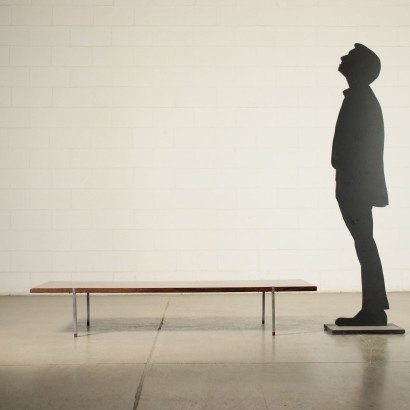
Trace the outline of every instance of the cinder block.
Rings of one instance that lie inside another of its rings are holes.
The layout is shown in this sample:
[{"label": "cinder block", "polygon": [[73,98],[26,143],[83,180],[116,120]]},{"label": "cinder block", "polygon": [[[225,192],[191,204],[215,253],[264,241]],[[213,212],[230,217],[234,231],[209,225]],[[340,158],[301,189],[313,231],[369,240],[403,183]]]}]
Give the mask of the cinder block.
[{"label": "cinder block", "polygon": [[97,66],[129,66],[133,65],[135,60],[134,51],[134,47],[106,46],[104,47],[93,47],[93,64]]},{"label": "cinder block", "polygon": [[[262,271],[269,271],[273,270],[275,271],[279,269],[283,272],[284,268],[288,271],[296,270],[300,272],[300,269],[304,269],[302,263],[297,252],[293,250],[279,250],[261,250],[259,253],[259,269]],[[288,273],[286,277],[289,277]]]},{"label": "cinder block", "polygon": [[277,43],[276,27],[240,26],[235,28],[235,45],[240,46],[248,46],[265,47],[281,45]]},{"label": "cinder block", "polygon": [[141,189],[163,189],[165,188],[170,189],[175,187],[175,177],[174,173],[168,169],[154,168],[142,168],[134,171],[134,187]]},{"label": "cinder block", "polygon": [[14,273],[5,272],[1,274],[1,280],[3,285],[2,288],[2,294],[26,293],[28,292],[32,284],[31,285],[30,273],[20,273],[12,272]]},{"label": "cinder block", "polygon": [[208,189],[200,189],[199,184],[195,190],[188,188],[176,191],[174,200],[176,208],[181,209],[231,209],[236,206],[236,196],[233,190],[212,188]]},{"label": "cinder block", "polygon": [[0,210],[9,210],[9,211],[17,209],[29,209],[29,192],[26,190],[13,190],[9,189],[7,192],[7,195],[0,196]]},{"label": "cinder block", "polygon": [[110,85],[119,87],[144,86],[144,87],[152,85],[152,72],[151,68],[139,67],[111,67],[111,81]]},{"label": "cinder block", "polygon": [[232,167],[234,162],[234,154],[233,150],[227,149],[221,149],[216,151],[208,148],[206,151],[197,149],[157,149],[154,154],[154,165],[160,167],[185,168],[219,168]]},{"label": "cinder block", "polygon": [[146,168],[152,166],[153,160],[153,153],[151,149],[113,149],[110,150],[111,156],[111,166],[116,167]]},{"label": "cinder block", "polygon": [[[189,26],[171,27],[165,26],[160,27],[155,27],[155,30],[149,31],[150,35],[148,40],[148,34],[146,34],[145,44],[141,43],[136,45],[151,45],[155,47],[170,46],[178,47],[181,46],[206,45],[200,42],[195,42],[195,27]],[[113,39],[114,42],[114,36]]]},{"label": "cinder block", "polygon": [[258,251],[246,250],[248,251],[240,250],[225,250],[219,251],[218,260],[218,268],[223,271],[227,270],[228,271],[254,270],[258,270],[259,260],[259,255]]},{"label": "cinder block", "polygon": [[238,249],[247,250],[269,250],[273,251],[278,248],[279,236],[276,230],[268,229],[242,229],[237,231],[237,245]]},{"label": "cinder block", "polygon": [[338,46],[347,47],[352,46],[357,40],[356,27],[342,27],[276,27],[276,44],[281,47],[291,47],[295,46],[300,47],[307,47],[311,46],[318,47],[329,46],[334,47]]},{"label": "cinder block", "polygon": [[[11,227],[11,215],[12,211],[8,210],[1,210],[0,213],[0,229],[10,229]],[[1,266],[1,262],[0,264]]]},{"label": "cinder block", "polygon": [[176,91],[174,87],[160,87],[137,87],[133,89],[134,97],[134,104],[138,107],[176,107]]},{"label": "cinder block", "polygon": [[255,107],[260,105],[260,100],[257,98],[261,90],[256,87],[244,87],[244,84],[239,84],[239,82],[237,87],[218,88],[217,92],[217,96],[218,106],[223,107]]},{"label": "cinder block", "polygon": [[30,27],[30,46],[69,46],[70,42],[70,27],[54,27],[46,26],[44,27],[40,26],[35,27]]},{"label": "cinder block", "polygon": [[0,91],[0,107],[9,107],[12,105],[11,90],[10,88],[1,88]]},{"label": "cinder block", "polygon": [[277,81],[276,76],[277,78],[276,70],[271,67],[240,67],[235,70],[236,84],[241,87],[253,86],[254,87],[266,87],[275,86]]},{"label": "cinder block", "polygon": [[94,229],[128,229],[134,225],[134,211],[130,209],[120,209],[122,210],[114,209],[102,209],[94,211],[92,216],[93,224]]},{"label": "cinder block", "polygon": [[70,162],[71,158],[70,152],[62,149],[32,149],[29,151],[30,155],[30,168],[41,169],[50,169],[69,168],[71,164]]},{"label": "cinder block", "polygon": [[189,270],[187,271],[200,270],[218,270],[218,252],[211,250],[180,250],[177,254],[177,269],[180,271]]},{"label": "cinder block", "polygon": [[8,135],[9,133],[7,129],[3,128],[4,129],[0,129],[0,148],[4,148],[9,146],[9,137]]},{"label": "cinder block", "polygon": [[95,169],[93,175],[93,187],[98,188],[105,188],[112,189],[116,188],[127,189],[125,188],[131,189],[133,185],[133,175],[134,171],[129,168],[112,168],[110,169]]},{"label": "cinder block", "polygon": [[111,43],[111,28],[107,27],[97,27],[70,27],[70,46],[109,46]]},{"label": "cinder block", "polygon": [[31,67],[29,73],[29,80],[26,84],[34,87],[68,87],[70,84],[70,69],[61,67]]},{"label": "cinder block", "polygon": [[191,67],[170,67],[164,66],[162,67],[154,67],[152,71],[153,80],[152,83],[155,87],[162,87],[160,88],[170,87],[171,83],[175,87],[192,87],[194,84],[194,76],[198,71],[196,68],[195,70]]},{"label": "cinder block", "polygon": [[154,107],[153,110],[153,124],[160,124],[165,127],[192,127],[194,124],[194,119],[196,116],[193,108],[177,107]]},{"label": "cinder block", "polygon": [[11,270],[11,252],[1,252],[0,255],[0,272],[9,273]]},{"label": "cinder block", "polygon": [[76,149],[70,151],[70,168],[102,168],[109,167],[112,163],[112,158],[110,150],[106,149]]},{"label": "cinder block", "polygon": [[49,210],[16,210],[12,211],[11,220],[12,229],[19,230],[50,230],[52,227],[52,212]]},{"label": "cinder block", "polygon": [[95,212],[88,210],[73,210],[52,210],[52,228],[60,230],[89,230],[94,228],[92,219]]},{"label": "cinder block", "polygon": [[[269,66],[282,67],[286,66],[293,67],[298,65],[298,49],[291,47],[283,47],[275,45],[270,46],[256,47],[256,64],[264,67]],[[255,49],[255,47],[252,48]]]},{"label": "cinder block", "polygon": [[300,93],[300,89],[293,87],[260,87],[256,89],[256,98],[258,102],[257,106],[264,107],[288,107],[293,110],[298,104],[298,97]]},{"label": "cinder block", "polygon": [[177,257],[176,252],[172,251],[141,251],[136,253],[136,264],[138,270],[153,271],[160,271],[175,270],[177,265]]},{"label": "cinder block", "polygon": [[4,6],[0,8],[0,25],[4,25],[7,26],[11,25],[11,7],[6,7]]},{"label": "cinder block", "polygon": [[143,251],[154,250],[154,232],[151,230],[145,230],[123,229],[116,229],[113,233],[114,249],[116,250]]},{"label": "cinder block", "polygon": [[35,230],[30,231],[20,230],[8,232],[8,241],[3,233],[0,234],[0,250],[19,251],[48,251],[69,250],[71,242],[71,232],[41,230],[43,231]]},{"label": "cinder block", "polygon": [[195,240],[195,231],[191,230],[157,230],[153,233],[154,237],[154,248],[157,250],[173,250],[177,251],[184,250],[192,250],[195,245],[194,238]]},{"label": "cinder block", "polygon": [[85,47],[52,47],[52,65],[57,66],[74,66],[72,67],[81,66],[92,66],[92,49]]},{"label": "cinder block", "polygon": [[141,66],[154,67],[161,66],[172,66],[182,63],[176,56],[177,51],[175,47],[169,46],[159,46],[157,47],[134,47],[134,60],[133,64],[136,66]]},{"label": "cinder block", "polygon": [[109,107],[135,107],[135,88],[115,87],[100,87],[93,90],[94,97],[93,99],[96,106]]},{"label": "cinder block", "polygon": [[143,4],[138,6],[135,10],[135,14],[134,21],[136,26],[171,26],[175,25],[175,7],[172,5],[145,5]]},{"label": "cinder block", "polygon": [[316,85],[316,80],[317,76],[316,69],[312,67],[280,67],[276,69],[277,77],[277,85],[281,87],[303,87],[312,87]]},{"label": "cinder block", "polygon": [[129,128],[114,128],[106,127],[102,129],[98,128],[91,129],[89,135],[90,139],[90,143],[92,147],[105,148],[131,148],[134,146],[133,141],[133,130]]},{"label": "cinder block", "polygon": [[101,68],[97,67],[73,67],[69,69],[69,85],[72,87],[91,87],[110,86],[112,81],[111,73],[111,69],[108,67]]},{"label": "cinder block", "polygon": [[275,210],[280,202],[276,190],[269,189],[253,189],[243,190],[243,189],[237,192],[237,209],[270,209]]},{"label": "cinder block", "polygon": [[117,272],[120,274],[126,272],[136,272],[136,257],[135,252],[119,251],[108,251],[100,252],[98,251],[93,253],[94,259],[94,269],[98,272]]},{"label": "cinder block", "polygon": [[256,129],[255,136],[255,144],[256,148],[276,148],[280,147],[287,148],[295,148],[299,146],[300,142],[300,130],[296,128],[284,127],[263,127]]},{"label": "cinder block", "polygon": [[50,107],[52,104],[52,92],[51,88],[41,87],[32,87],[28,88],[22,87],[13,88],[12,93],[12,105],[16,107]]},{"label": "cinder block", "polygon": [[227,169],[219,169],[216,176],[217,180],[217,188],[233,189],[238,190],[238,194],[241,190],[248,188],[254,188],[258,187],[258,174],[257,170],[250,168],[231,168]]},{"label": "cinder block", "polygon": [[89,107],[93,105],[93,90],[90,88],[66,88],[60,87],[52,89],[53,95],[52,97],[53,101],[53,106],[58,107]]},{"label": "cinder block", "polygon": [[109,251],[113,249],[113,236],[112,231],[106,230],[83,230],[79,231],[71,231],[72,243],[72,249],[78,251]]},{"label": "cinder block", "polygon": [[[208,6],[195,5],[193,6],[189,5],[185,5],[179,6],[178,4],[175,8],[175,25],[180,26],[215,26],[217,23],[217,11],[216,7]],[[163,21],[163,25],[170,25],[166,23],[166,14]]]},{"label": "cinder block", "polygon": [[72,169],[53,169],[52,176],[52,184],[53,188],[64,189],[73,189],[71,188],[83,189],[92,188],[93,184],[93,169]]},{"label": "cinder block", "polygon": [[238,46],[230,47],[219,47],[213,48],[214,54],[215,65],[220,66],[241,67],[258,65],[257,60],[257,48],[253,47],[244,47]]},{"label": "cinder block", "polygon": [[195,240],[194,241],[196,249],[201,249],[224,250],[229,249],[231,250],[237,248],[237,233],[235,230],[211,229],[203,229],[199,230],[195,230],[194,233]]},{"label": "cinder block", "polygon": [[225,26],[257,26],[257,18],[259,7],[256,7],[250,4],[246,5],[244,4],[235,7],[229,6],[221,6],[217,8],[217,12],[218,20],[217,18],[218,25]]},{"label": "cinder block", "polygon": [[75,126],[77,128],[90,128],[94,129],[100,127],[104,128],[107,127],[113,127],[113,123],[111,115],[111,108],[105,107],[97,107],[92,107],[76,108],[64,108],[71,121],[71,127]]},{"label": "cinder block", "polygon": [[[182,66],[205,66],[214,65],[218,59],[215,54],[216,54],[216,49],[212,47],[194,47],[191,46],[187,47],[176,47],[174,50],[175,60],[173,65]],[[169,61],[167,65],[171,65]]]},{"label": "cinder block", "polygon": [[33,25],[46,26],[50,26],[52,22],[52,13],[53,9],[51,5],[36,5],[32,6],[26,5],[17,5],[11,7],[12,25],[19,26],[29,26]]},{"label": "cinder block", "polygon": [[94,24],[98,26],[128,26],[134,24],[134,17],[135,9],[134,7],[130,7],[115,5],[114,6],[110,5],[111,6],[100,6],[94,8]]},{"label": "cinder block", "polygon": [[240,127],[248,127],[252,128],[263,127],[276,127],[278,119],[277,108],[275,107],[260,107],[262,108],[254,107],[238,107],[236,111],[236,124]]},{"label": "cinder block", "polygon": [[53,6],[53,24],[59,26],[91,26],[93,23],[93,7],[89,6],[79,6],[71,5],[67,6]]},{"label": "cinder block", "polygon": [[358,41],[368,45],[371,48],[376,50],[377,46],[394,47],[398,45],[402,46],[407,44],[405,39],[401,39],[401,35],[405,35],[405,32],[400,32],[399,27],[379,27],[380,23],[378,26],[372,27],[357,27],[357,35]]},{"label": "cinder block", "polygon": [[10,47],[6,46],[0,46],[0,66],[9,66],[10,62]]},{"label": "cinder block", "polygon": [[[156,34],[156,30],[154,30],[150,27],[134,26],[136,27],[112,27],[112,46],[142,46],[161,45],[159,44],[155,44],[154,37]],[[161,27],[161,32],[163,30]]]},{"label": "cinder block", "polygon": [[176,106],[181,107],[212,107],[216,106],[216,90],[211,88],[179,88],[175,93],[175,102]]},{"label": "cinder block", "polygon": [[14,46],[10,46],[10,64],[18,66],[49,66],[51,62],[51,51],[50,47],[32,47]]},{"label": "cinder block", "polygon": [[203,107],[195,109],[195,125],[199,127],[232,127],[236,125],[237,116],[237,112],[235,108],[229,107],[228,108],[222,107]]},{"label": "cinder block", "polygon": [[5,148],[0,150],[0,168],[10,169],[19,168],[28,168],[29,162],[29,151],[25,149],[9,149]]},{"label": "cinder block", "polygon": [[217,171],[213,169],[177,169],[175,172],[175,186],[180,189],[183,188],[198,189],[215,188],[217,179]]},{"label": "cinder block", "polygon": [[0,45],[11,46],[27,46],[30,42],[30,28],[26,26],[0,26]]},{"label": "cinder block", "polygon": [[24,205],[24,198],[22,198],[22,205],[17,205],[24,209],[29,209],[62,210],[71,209],[72,199],[71,192],[67,190],[47,189],[36,189],[28,191],[28,199],[26,199],[26,203]]},{"label": "cinder block", "polygon": [[174,129],[161,127],[152,128],[141,127],[133,129],[134,137],[134,146],[137,148],[168,148],[174,146]]},{"label": "cinder block", "polygon": [[197,27],[194,33],[194,44],[200,46],[225,47],[240,45],[244,45],[235,43],[235,29],[232,27],[205,26],[201,27]]},{"label": "cinder block", "polygon": [[31,170],[28,173],[26,169],[22,170],[9,170],[5,172],[8,174],[10,179],[10,187],[17,189],[34,189],[38,188],[42,189],[47,188],[51,188],[52,175],[50,170]]},{"label": "cinder block", "polygon": [[0,127],[21,128],[27,128],[30,123],[30,108],[10,107],[0,107]]}]

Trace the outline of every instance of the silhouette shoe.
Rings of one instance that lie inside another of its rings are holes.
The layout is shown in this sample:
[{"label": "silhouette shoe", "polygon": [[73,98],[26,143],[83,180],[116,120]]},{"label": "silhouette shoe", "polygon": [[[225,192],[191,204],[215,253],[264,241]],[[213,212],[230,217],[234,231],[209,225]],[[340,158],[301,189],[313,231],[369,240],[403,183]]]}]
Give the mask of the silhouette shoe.
[{"label": "silhouette shoe", "polygon": [[336,319],[335,324],[339,326],[387,326],[387,316],[384,310],[376,311],[364,311],[362,310],[356,314],[353,318],[343,318],[343,317]]}]

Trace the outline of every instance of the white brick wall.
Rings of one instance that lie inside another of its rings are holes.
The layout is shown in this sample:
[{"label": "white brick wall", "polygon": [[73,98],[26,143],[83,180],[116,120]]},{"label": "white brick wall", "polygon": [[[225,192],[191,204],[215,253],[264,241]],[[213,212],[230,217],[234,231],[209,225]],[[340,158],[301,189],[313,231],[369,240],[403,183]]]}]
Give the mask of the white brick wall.
[{"label": "white brick wall", "polygon": [[384,111],[386,130],[385,163],[391,206],[375,210],[375,233],[384,265],[389,290],[409,290],[410,212],[409,130],[410,58],[410,0],[400,0],[138,0],[4,0],[0,6],[0,293],[26,293],[31,286],[47,280],[81,279],[120,280],[160,280],[302,278],[315,282],[321,290],[360,290],[360,276],[352,242],[340,216],[334,196],[334,174],[329,162],[334,125],[347,83],[337,71],[339,60],[356,42],[363,42],[380,54],[383,68],[374,88]]}]

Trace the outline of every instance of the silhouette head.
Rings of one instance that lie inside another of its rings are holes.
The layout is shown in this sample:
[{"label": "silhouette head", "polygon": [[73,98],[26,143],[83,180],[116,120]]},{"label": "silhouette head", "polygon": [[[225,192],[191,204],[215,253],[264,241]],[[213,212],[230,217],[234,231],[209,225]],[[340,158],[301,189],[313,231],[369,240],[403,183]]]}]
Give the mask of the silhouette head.
[{"label": "silhouette head", "polygon": [[339,72],[345,76],[350,86],[355,85],[371,84],[379,75],[381,68],[381,63],[379,57],[371,50],[362,44],[356,43],[354,48],[346,55],[341,58],[341,63],[339,66]]}]

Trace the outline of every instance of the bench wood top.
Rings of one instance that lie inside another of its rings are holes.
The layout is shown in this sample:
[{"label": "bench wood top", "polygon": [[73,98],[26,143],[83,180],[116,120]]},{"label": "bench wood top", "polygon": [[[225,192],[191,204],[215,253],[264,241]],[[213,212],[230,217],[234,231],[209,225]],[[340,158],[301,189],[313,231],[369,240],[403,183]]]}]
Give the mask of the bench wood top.
[{"label": "bench wood top", "polygon": [[146,282],[142,281],[116,282],[101,281],[56,281],[48,282],[34,287],[30,289],[30,293],[72,293],[73,288],[78,293],[197,293],[220,292],[270,292],[274,286],[276,292],[307,291],[316,291],[317,287],[303,280],[295,279],[293,280],[254,280],[244,281],[240,280],[236,281],[171,281],[167,282],[157,281]]}]

